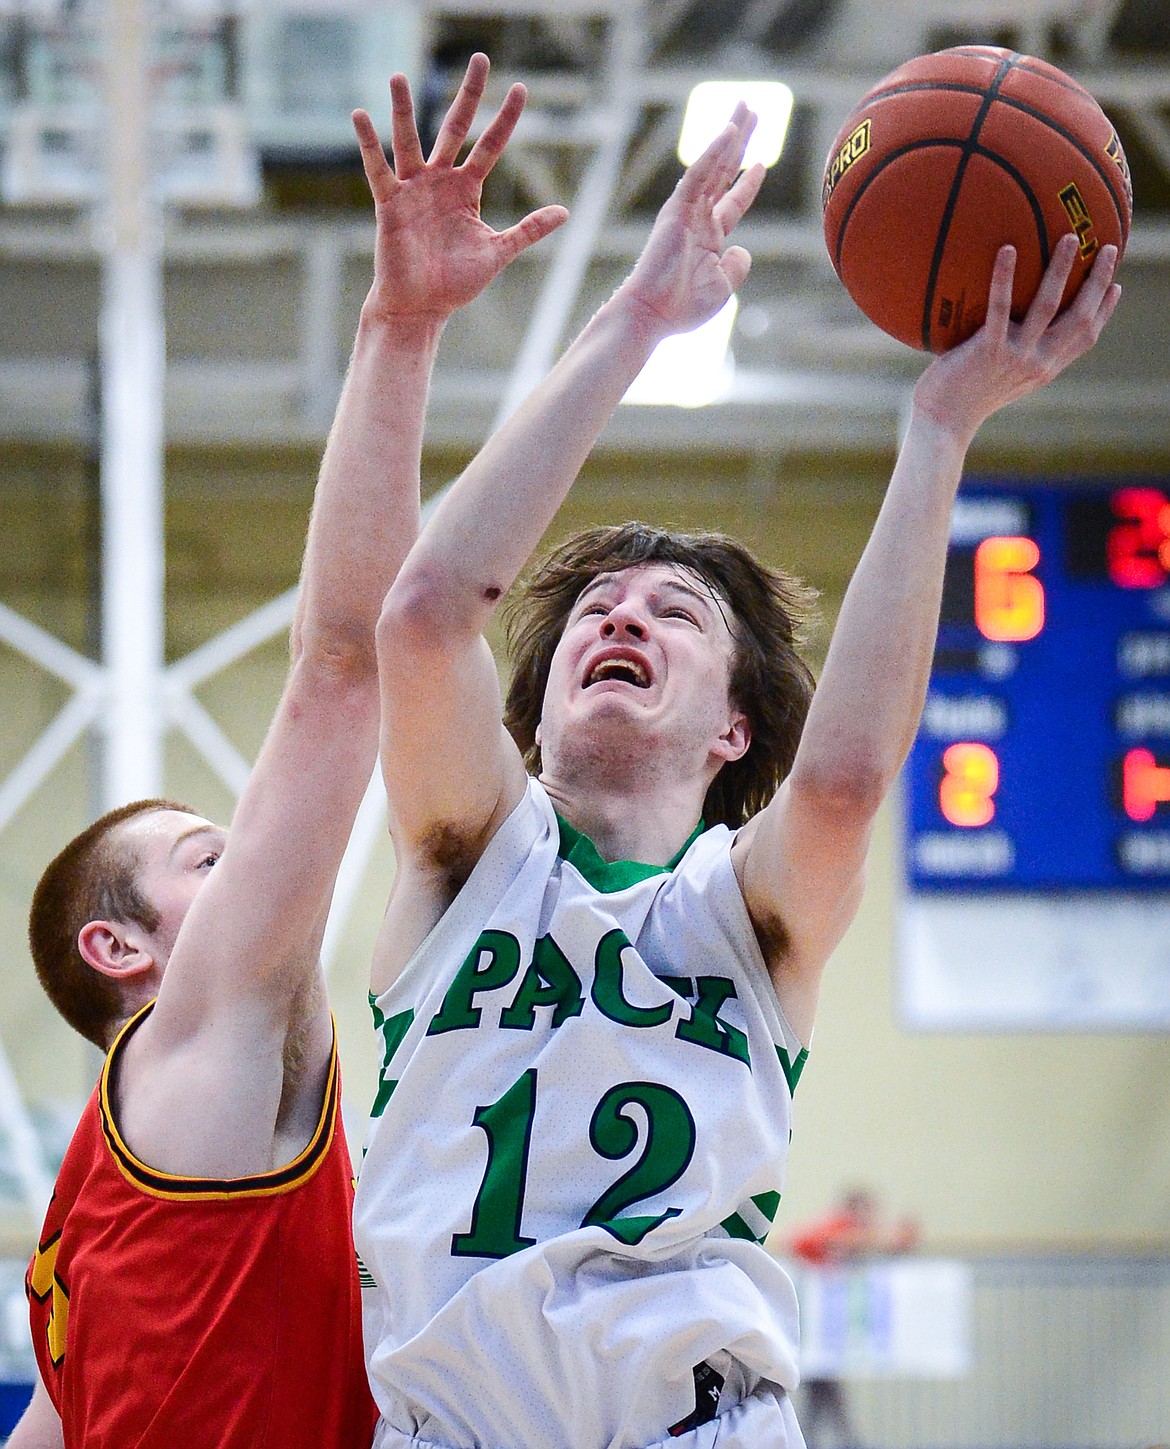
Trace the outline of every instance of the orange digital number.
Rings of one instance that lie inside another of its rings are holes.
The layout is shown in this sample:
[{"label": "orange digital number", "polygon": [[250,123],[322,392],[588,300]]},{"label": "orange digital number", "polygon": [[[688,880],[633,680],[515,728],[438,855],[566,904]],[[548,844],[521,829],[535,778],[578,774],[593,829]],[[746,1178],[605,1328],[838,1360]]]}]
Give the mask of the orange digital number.
[{"label": "orange digital number", "polygon": [[1000,642],[1022,642],[1036,637],[1043,627],[1045,618],[1045,595],[1042,583],[1031,573],[1040,560],[1040,549],[1031,538],[1019,536],[997,536],[984,539],[975,552],[974,602],[975,622],[981,634],[989,640]]},{"label": "orange digital number", "polygon": [[994,796],[999,784],[999,763],[995,752],[982,743],[959,742],[947,747],[942,756],[944,774],[939,786],[939,807],[945,819],[953,825],[966,828],[980,827],[990,823],[995,814]]},{"label": "orange digital number", "polygon": [[1159,804],[1170,802],[1170,767],[1158,764],[1152,752],[1143,748],[1135,748],[1126,753],[1123,760],[1123,807],[1127,816],[1136,821],[1146,821],[1153,817]]}]

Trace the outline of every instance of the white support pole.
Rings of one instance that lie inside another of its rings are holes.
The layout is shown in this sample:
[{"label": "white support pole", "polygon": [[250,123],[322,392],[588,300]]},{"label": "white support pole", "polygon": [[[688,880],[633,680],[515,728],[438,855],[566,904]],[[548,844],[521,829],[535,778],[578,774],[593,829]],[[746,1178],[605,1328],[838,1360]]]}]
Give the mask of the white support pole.
[{"label": "white support pole", "polygon": [[565,327],[577,299],[600,232],[616,190],[639,109],[637,79],[644,43],[644,21],[639,13],[613,17],[610,53],[610,91],[607,129],[584,174],[546,278],[500,404],[493,430],[505,421],[550,370]]},{"label": "white support pole", "polygon": [[530,319],[529,326],[500,403],[492,431],[505,421],[549,371],[567,321],[575,304],[602,225],[619,178],[634,120],[632,107],[626,106],[613,116],[611,133],[601,142],[589,164],[577,192],[555,256]]},{"label": "white support pole", "polygon": [[151,186],[149,66],[150,8],[146,0],[109,0],[106,34],[108,209],[99,222],[105,243],[101,324],[102,413],[101,470],[103,517],[102,595],[103,656],[109,672],[109,694],[104,724],[103,809],[134,798],[161,793],[163,714],[160,684],[164,650],[163,581],[163,382],[165,351],[162,299],[161,224]]},{"label": "white support pole", "polygon": [[332,227],[315,227],[307,234],[303,252],[305,266],[301,302],[301,358],[304,380],[304,411],[308,423],[324,430],[329,428],[336,407],[341,384],[336,327],[341,306],[342,257],[337,230]]},{"label": "white support pole", "polygon": [[102,671],[93,662],[6,605],[0,603],[0,639],[52,674],[75,688],[96,686],[101,681]]}]

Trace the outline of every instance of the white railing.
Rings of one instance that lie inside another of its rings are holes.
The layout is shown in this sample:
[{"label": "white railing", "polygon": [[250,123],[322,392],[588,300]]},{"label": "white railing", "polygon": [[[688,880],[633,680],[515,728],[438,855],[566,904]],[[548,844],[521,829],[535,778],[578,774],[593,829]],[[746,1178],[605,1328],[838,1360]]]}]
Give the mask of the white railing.
[{"label": "white railing", "polygon": [[[857,1438],[868,1449],[1074,1449],[1133,1449],[1170,1444],[1170,1253],[1156,1256],[1030,1255],[966,1258],[970,1278],[969,1371],[957,1377],[902,1377],[861,1365],[843,1373],[840,1380]],[[809,1449],[826,1449],[826,1440]]]}]

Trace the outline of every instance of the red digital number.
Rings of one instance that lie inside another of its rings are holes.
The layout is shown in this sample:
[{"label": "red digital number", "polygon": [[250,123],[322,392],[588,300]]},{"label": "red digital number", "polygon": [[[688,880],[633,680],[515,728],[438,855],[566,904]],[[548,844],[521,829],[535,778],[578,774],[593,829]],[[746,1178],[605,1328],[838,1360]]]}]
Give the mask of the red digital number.
[{"label": "red digital number", "polygon": [[985,638],[999,642],[1022,642],[1036,637],[1043,628],[1045,616],[1045,595],[1042,583],[1032,573],[1039,562],[1041,552],[1033,539],[1021,536],[997,536],[984,539],[975,551],[974,610],[976,626]]},{"label": "red digital number", "polygon": [[1147,749],[1136,748],[1127,752],[1123,759],[1123,807],[1127,816],[1136,821],[1147,821],[1153,817],[1159,804],[1170,803],[1170,766],[1159,765],[1153,753]]},{"label": "red digital number", "polygon": [[994,796],[999,784],[999,763],[994,751],[984,744],[973,742],[959,742],[949,746],[942,756],[944,774],[939,787],[939,806],[944,818],[953,825],[966,828],[976,828],[990,823],[995,814]]},{"label": "red digital number", "polygon": [[1127,487],[1114,492],[1110,500],[1111,509],[1119,521],[1111,529],[1106,540],[1106,559],[1109,576],[1113,582],[1123,588],[1146,589],[1161,587],[1170,575],[1170,501],[1161,490],[1148,487]]}]

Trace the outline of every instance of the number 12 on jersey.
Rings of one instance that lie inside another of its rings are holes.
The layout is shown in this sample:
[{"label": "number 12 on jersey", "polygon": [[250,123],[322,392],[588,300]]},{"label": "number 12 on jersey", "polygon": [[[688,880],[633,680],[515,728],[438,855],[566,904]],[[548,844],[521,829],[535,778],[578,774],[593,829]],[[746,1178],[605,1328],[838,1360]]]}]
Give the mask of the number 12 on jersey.
[{"label": "number 12 on jersey", "polygon": [[[673,1206],[655,1215],[619,1217],[628,1207],[662,1193],[682,1176],[693,1156],[697,1136],[693,1117],[683,1097],[665,1085],[645,1081],[620,1083],[606,1092],[591,1115],[589,1145],[597,1156],[616,1162],[637,1155],[631,1166],[591,1205],[578,1226],[599,1226],[624,1243],[634,1245],[662,1223],[683,1211]],[[537,1239],[521,1234],[538,1091],[537,1068],[530,1068],[494,1103],[477,1109],[473,1121],[487,1137],[487,1163],[472,1211],[470,1231],[453,1235],[451,1253],[456,1256],[503,1258],[534,1244]]]}]

